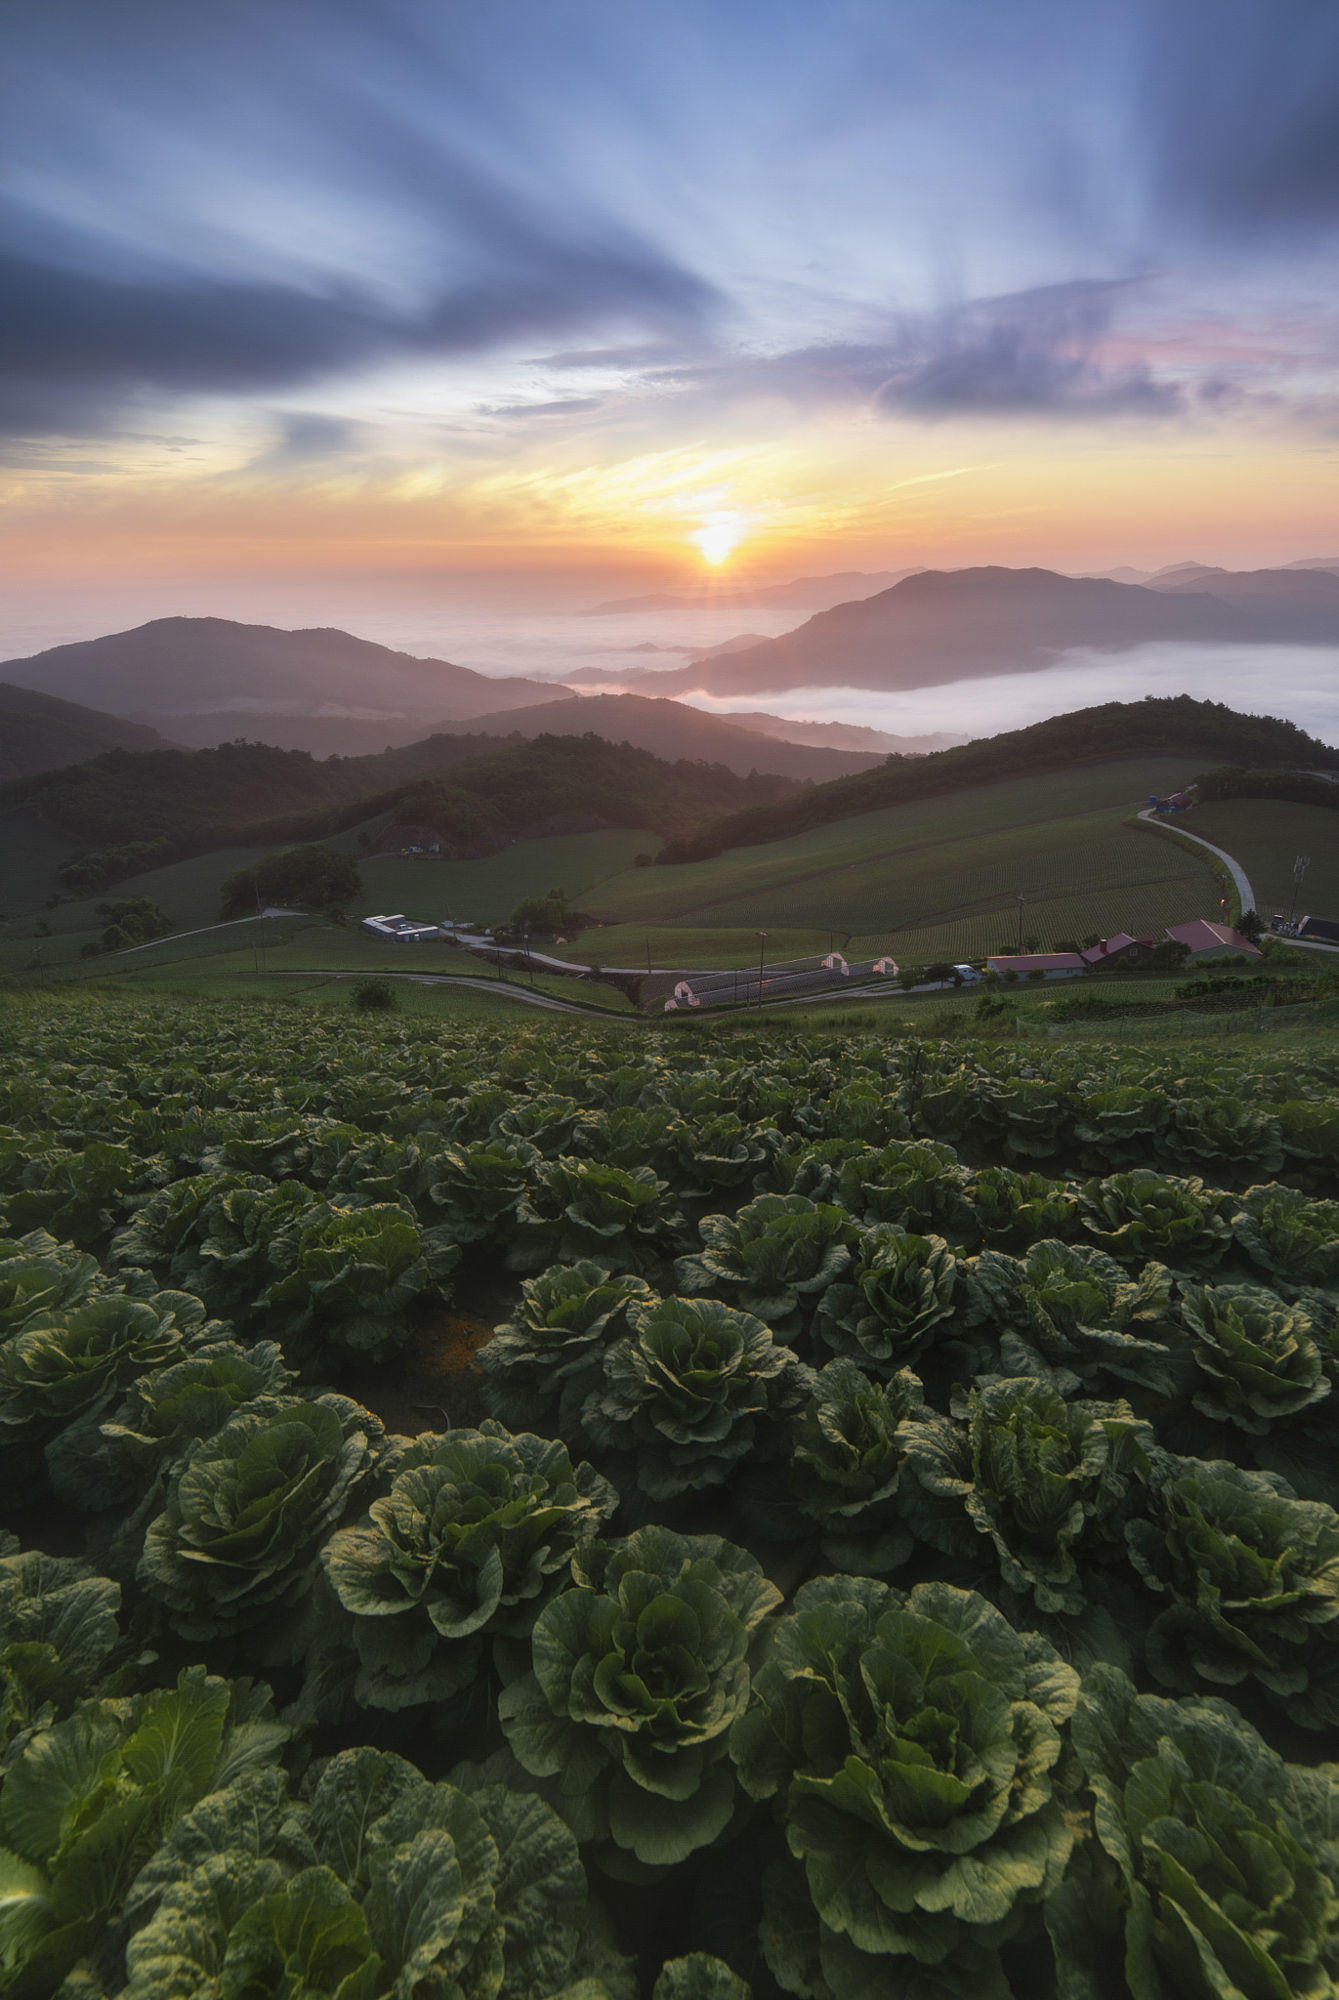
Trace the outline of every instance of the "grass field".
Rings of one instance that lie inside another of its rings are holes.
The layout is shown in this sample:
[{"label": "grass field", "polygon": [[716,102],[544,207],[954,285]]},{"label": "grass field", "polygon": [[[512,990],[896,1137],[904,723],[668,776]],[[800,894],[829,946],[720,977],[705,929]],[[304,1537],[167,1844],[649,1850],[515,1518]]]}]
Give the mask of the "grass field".
[{"label": "grass field", "polygon": [[359,857],[358,864],[366,892],[356,915],[401,911],[425,921],[455,920],[490,925],[506,920],[521,901],[559,886],[580,906],[595,886],[630,869],[635,855],[660,845],[656,837],[644,831],[618,829],[516,842],[499,853],[476,861],[457,862],[429,857]]},{"label": "grass field", "polygon": [[[789,840],[738,850],[699,864],[632,871],[603,884],[589,899],[593,913],[618,921],[629,938],[651,924],[669,963],[673,930],[683,931],[708,956],[706,932],[811,933],[811,949],[824,949],[830,928],[854,956],[876,956],[888,950],[905,962],[981,955],[1012,946],[1018,929],[1018,895],[1025,896],[1023,931],[1046,947],[1065,937],[1126,929],[1159,933],[1167,923],[1217,913],[1218,893],[1207,857],[1121,824],[1146,797],[1193,776],[1189,760],[1141,758],[1043,778],[1008,780],[963,794],[863,815]],[[611,932],[599,933],[605,962]]]},{"label": "grass field", "polygon": [[[157,985],[215,977],[226,981],[256,975],[310,972],[317,976],[350,971],[397,974],[434,974],[495,980],[498,974],[485,962],[443,942],[401,945],[371,936],[355,924],[337,925],[304,919],[245,926],[242,938],[230,928],[180,940],[166,940],[135,953],[97,959],[86,969],[91,978]],[[533,987],[573,1003],[612,1012],[628,1012],[631,1003],[616,989],[577,978],[535,973]],[[532,986],[529,974],[512,970],[500,984]]]},{"label": "grass field", "polygon": [[[557,950],[557,955],[589,964],[645,969],[649,950],[652,967],[672,970],[702,965],[722,969],[757,967],[760,941],[757,928],[714,929],[679,926],[625,924],[588,931]],[[809,958],[828,951],[830,933],[825,929],[768,929],[765,951],[768,965],[794,958]],[[841,932],[833,940],[840,946]]]},{"label": "grass field", "polygon": [[[144,895],[159,905],[182,931],[218,923],[221,888],[230,875],[254,863],[266,850],[231,847],[134,876],[93,897],[41,908],[56,886],[55,870],[76,848],[31,816],[15,815],[0,824],[0,876],[6,884],[8,918],[0,918],[0,972],[21,969],[40,941],[43,964],[58,966],[78,960],[81,945],[100,936],[106,921],[95,913],[97,902]],[[400,910],[429,922],[447,916],[491,925],[507,918],[519,902],[557,885],[578,903],[594,884],[628,869],[635,855],[659,844],[655,836],[640,831],[610,830],[515,843],[495,855],[466,863],[423,858],[356,856],[365,891],[353,915]],[[42,894],[34,901],[24,885],[36,880]],[[36,937],[37,923],[48,925],[50,936]],[[349,850],[350,835],[330,843]]]},{"label": "grass field", "polygon": [[1310,855],[1309,865],[1296,901],[1297,912],[1339,918],[1339,811],[1287,801],[1239,799],[1198,806],[1186,819],[1186,830],[1225,848],[1243,867],[1256,894],[1258,908],[1267,921],[1272,911],[1289,912],[1294,900],[1293,866],[1298,855]]}]

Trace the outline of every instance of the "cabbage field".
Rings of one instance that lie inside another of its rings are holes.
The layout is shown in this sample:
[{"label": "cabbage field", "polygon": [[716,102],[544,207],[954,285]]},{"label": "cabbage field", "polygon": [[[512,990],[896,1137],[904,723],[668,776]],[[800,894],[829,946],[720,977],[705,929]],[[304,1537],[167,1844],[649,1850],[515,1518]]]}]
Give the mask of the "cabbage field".
[{"label": "cabbage field", "polygon": [[1339,1987],[1339,1361],[1339,1057],[918,1042],[693,1023],[636,1033],[462,1028],[342,1014],[52,996],[6,1010],[0,1146],[0,1994],[23,2000],[638,2000],[1184,2000],[1319,2000]]}]

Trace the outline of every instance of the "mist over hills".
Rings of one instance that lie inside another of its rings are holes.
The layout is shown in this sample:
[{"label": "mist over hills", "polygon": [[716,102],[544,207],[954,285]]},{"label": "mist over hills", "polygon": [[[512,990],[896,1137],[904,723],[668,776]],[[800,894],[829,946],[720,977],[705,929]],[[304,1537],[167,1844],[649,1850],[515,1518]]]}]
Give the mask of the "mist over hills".
[{"label": "mist over hills", "polygon": [[591,732],[613,742],[626,742],[669,760],[685,759],[720,763],[741,775],[761,771],[817,782],[872,767],[889,753],[881,748],[860,751],[819,744],[803,745],[781,737],[781,718],[760,718],[774,725],[769,733],[742,725],[736,718],[719,717],[668,699],[629,694],[598,694],[558,700],[471,719],[467,728],[503,737],[515,731],[527,738],[543,734],[580,735]]},{"label": "mist over hills", "polygon": [[851,571],[794,579],[783,584],[731,590],[717,584],[705,585],[696,593],[659,593],[603,602],[590,607],[585,615],[600,616],[670,609],[771,607],[810,610],[827,608],[837,603],[863,598],[885,589],[916,571],[909,569],[871,573]]},{"label": "mist over hills", "polygon": [[333,628],[289,630],[210,617],[168,617],[117,634],[61,646],[1,665],[6,681],[152,725],[177,740],[197,748],[281,724],[284,718],[310,717],[322,722],[373,723],[385,747],[387,721],[422,730],[478,714],[553,698],[554,684],[516,677],[491,677],[445,660],[416,657]]},{"label": "mist over hills", "polygon": [[733,654],[700,658],[685,667],[626,678],[629,689],[674,695],[699,690],[718,695],[763,695],[799,687],[852,686],[893,691],[1047,666],[1074,648],[1124,649],[1156,640],[1236,643],[1339,644],[1339,578],[1323,570],[1182,573],[1155,587],[1092,577],[1077,578],[1042,569],[1016,570],[991,566],[957,571],[922,571],[871,597],[821,611],[792,632]]}]

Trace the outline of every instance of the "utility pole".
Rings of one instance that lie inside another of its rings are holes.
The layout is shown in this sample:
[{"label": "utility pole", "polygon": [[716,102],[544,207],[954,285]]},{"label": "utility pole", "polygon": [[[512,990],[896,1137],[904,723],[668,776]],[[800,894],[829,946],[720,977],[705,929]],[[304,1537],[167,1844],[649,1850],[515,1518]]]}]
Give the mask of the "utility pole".
[{"label": "utility pole", "polygon": [[759,931],[760,943],[759,970],[759,1007],[762,1003],[763,991],[764,964],[766,929]]},{"label": "utility pole", "polygon": [[1289,915],[1290,924],[1294,919],[1301,886],[1309,866],[1310,857],[1306,855],[1298,855],[1295,860],[1293,871],[1293,892]]},{"label": "utility pole", "polygon": [[1020,893],[1018,899],[1017,951],[1021,956],[1023,947],[1023,918],[1025,898],[1024,894]]}]

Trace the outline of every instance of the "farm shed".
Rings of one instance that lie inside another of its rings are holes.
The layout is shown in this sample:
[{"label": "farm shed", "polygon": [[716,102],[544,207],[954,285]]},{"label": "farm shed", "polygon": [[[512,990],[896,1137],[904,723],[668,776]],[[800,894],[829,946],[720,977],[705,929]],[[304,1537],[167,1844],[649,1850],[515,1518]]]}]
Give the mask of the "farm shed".
[{"label": "farm shed", "polygon": [[993,956],[987,959],[987,968],[1002,977],[1011,971],[1020,979],[1039,972],[1046,979],[1068,978],[1080,974],[1086,969],[1083,956],[1076,952],[1057,952],[1003,956]]},{"label": "farm shed", "polygon": [[1245,936],[1231,927],[1200,919],[1179,925],[1166,927],[1166,940],[1185,944],[1188,948],[1190,962],[1195,963],[1236,958],[1257,958],[1261,956],[1257,947]]}]

